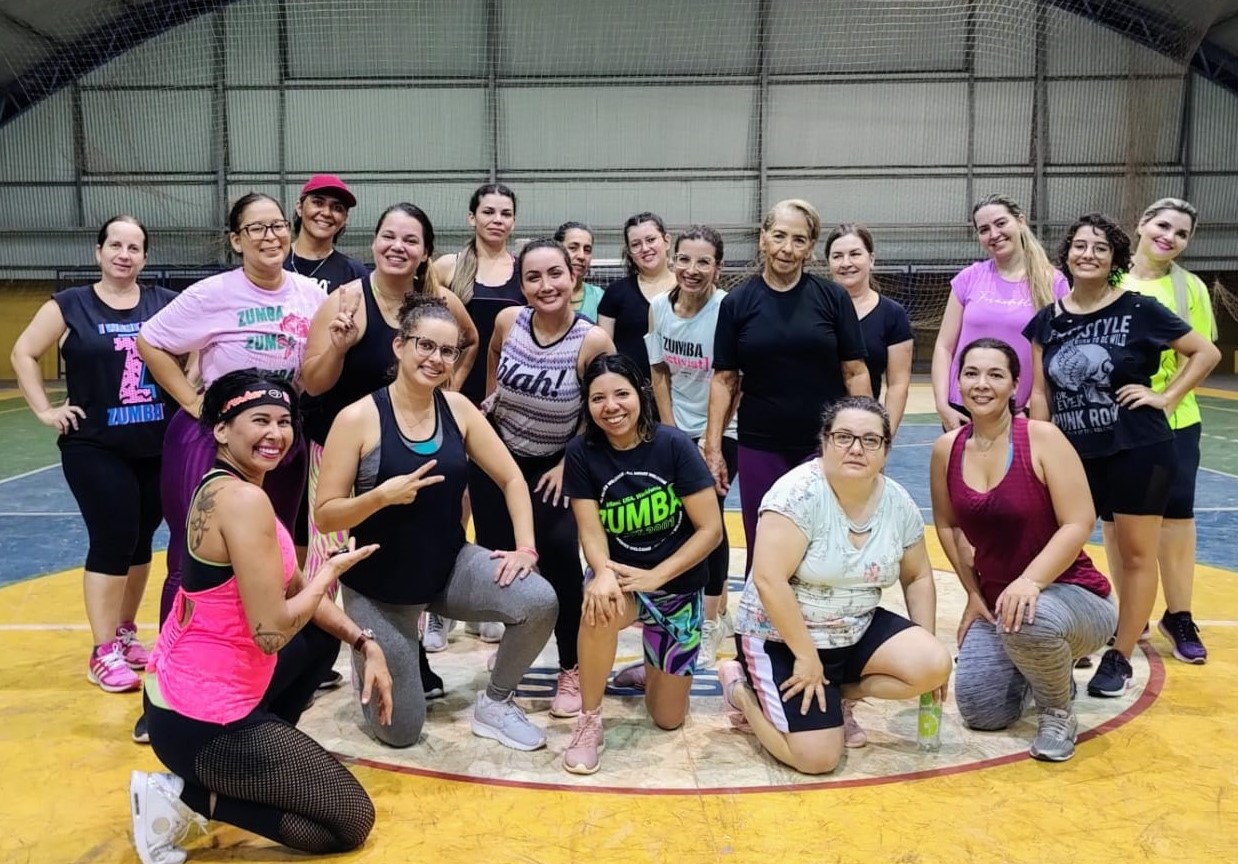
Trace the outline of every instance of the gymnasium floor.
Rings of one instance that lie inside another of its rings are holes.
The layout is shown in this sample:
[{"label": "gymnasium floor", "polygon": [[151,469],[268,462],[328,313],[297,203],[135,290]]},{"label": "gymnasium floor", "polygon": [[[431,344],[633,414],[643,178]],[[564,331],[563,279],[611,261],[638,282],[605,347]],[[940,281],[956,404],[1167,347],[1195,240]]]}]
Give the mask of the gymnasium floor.
[{"label": "gymnasium floor", "polygon": [[[407,752],[379,747],[358,731],[348,689],[319,701],[302,726],[351,763],[378,806],[378,824],[363,851],[333,859],[362,862],[629,862],[1034,862],[1084,864],[1139,861],[1218,862],[1234,860],[1238,830],[1238,545],[1238,394],[1209,389],[1204,397],[1204,465],[1199,478],[1200,562],[1195,607],[1211,657],[1203,668],[1179,664],[1156,632],[1135,662],[1138,687],[1122,700],[1080,699],[1077,706],[1085,732],[1073,761],[1053,766],[1026,758],[1033,721],[1001,734],[964,733],[948,702],[941,753],[924,756],[915,750],[913,704],[861,705],[856,715],[870,733],[870,747],[850,753],[834,777],[809,779],[784,770],[758,751],[753,740],[727,728],[715,674],[698,676],[690,719],[680,732],[660,733],[645,717],[637,695],[616,693],[605,702],[609,743],[598,775],[578,779],[557,767],[572,725],[546,715],[556,656],[550,646],[520,688],[533,720],[549,729],[549,749],[525,755],[470,736],[466,720],[490,650],[457,628],[448,651],[431,659],[447,683],[448,697],[433,704],[423,741]],[[15,393],[0,395],[0,628],[0,862],[136,862],[128,834],[127,780],[130,769],[159,770],[154,754],[128,740],[139,697],[104,694],[84,681],[89,638],[79,590],[85,532],[59,470],[52,434],[33,419]],[[938,429],[934,416],[911,415],[891,457],[889,472],[927,508],[927,456]],[[217,824],[208,835],[189,844],[190,862],[307,860]],[[939,573],[939,634],[951,646],[963,598],[951,573]],[[161,556],[139,620],[147,639],[153,636]],[[627,633],[617,662],[637,657],[637,636]],[[918,384],[912,410],[925,410],[925,394]],[[934,564],[946,566],[929,528]],[[902,606],[896,588],[887,601]],[[741,536],[733,513],[732,538]]]}]

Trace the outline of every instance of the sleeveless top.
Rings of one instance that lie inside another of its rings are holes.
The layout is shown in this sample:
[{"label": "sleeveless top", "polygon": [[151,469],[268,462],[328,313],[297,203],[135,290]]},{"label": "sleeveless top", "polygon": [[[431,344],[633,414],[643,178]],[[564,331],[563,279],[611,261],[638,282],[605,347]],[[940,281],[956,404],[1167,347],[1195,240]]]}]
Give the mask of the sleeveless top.
[{"label": "sleeveless top", "polygon": [[323,445],[331,425],[341,410],[389,383],[393,379],[396,362],[392,346],[397,330],[389,326],[383,317],[374,296],[369,276],[362,279],[362,291],[366,314],[365,332],[357,343],[346,352],[338,380],[331,389],[317,397],[308,397],[302,400],[305,434],[314,442]]},{"label": "sleeveless top", "polygon": [[[186,530],[185,583],[205,582],[214,586],[199,590],[179,589],[151,655],[147,670],[155,675],[160,693],[169,708],[184,716],[206,723],[227,724],[245,717],[259,705],[274,674],[277,656],[264,653],[254,642],[232,566],[201,560],[189,550]],[[296,571],[296,556],[292,538],[279,519],[274,520],[283,564],[283,585],[285,589]],[[217,468],[207,473],[197,487],[195,499],[208,483],[232,473]],[[187,604],[191,604],[188,621],[182,624]]]},{"label": "sleeveless top", "polygon": [[585,337],[593,325],[578,314],[565,334],[553,343],[543,346],[538,343],[532,329],[533,309],[526,307],[520,311],[502,347],[496,374],[496,399],[491,416],[505,445],[516,455],[531,457],[549,456],[561,452],[577,432],[584,400],[581,384],[577,374],[577,361]]},{"label": "sleeveless top", "polygon": [[[963,449],[973,430],[970,424],[964,426],[953,443],[947,470],[947,490],[959,525],[975,548],[975,568],[985,602],[992,608],[1004,588],[1019,577],[1059,528],[1048,488],[1036,475],[1032,462],[1027,418],[1014,417],[1011,428],[1012,459],[1005,476],[990,492],[979,492],[967,485],[962,476]],[[1095,567],[1087,554],[1082,551],[1055,582],[1076,585],[1103,597],[1110,594],[1110,583]]]},{"label": "sleeveless top", "polygon": [[473,296],[466,305],[466,310],[478,331],[479,343],[477,358],[460,391],[477,405],[485,398],[488,349],[494,332],[496,319],[499,313],[509,306],[522,305],[526,303],[521,287],[520,276],[513,256],[513,272],[507,281],[497,286],[491,286],[475,280]]},{"label": "sleeveless top", "polygon": [[411,504],[387,506],[375,512],[350,531],[359,547],[376,542],[381,547],[367,559],[360,561],[341,578],[344,585],[366,597],[384,603],[408,605],[423,604],[438,596],[448,583],[458,555],[466,540],[462,523],[462,498],[468,478],[468,462],[464,441],[445,396],[437,389],[434,393],[436,420],[433,436],[423,441],[409,441],[399,429],[387,387],[372,394],[380,418],[380,438],[375,448],[361,458],[354,494],[364,494],[392,477],[412,473],[432,458],[438,461],[431,473],[445,476],[445,481],[421,488]]},{"label": "sleeveless top", "polygon": [[64,359],[68,401],[86,411],[77,428],[59,437],[59,445],[86,443],[112,450],[130,459],[160,456],[164,433],[174,405],[149,374],[137,350],[136,339],[142,324],[175,298],[175,293],[160,287],[142,287],[136,307],[125,310],[110,307],[99,298],[91,284],[67,289],[52,296],[66,323],[67,335],[60,350]]}]

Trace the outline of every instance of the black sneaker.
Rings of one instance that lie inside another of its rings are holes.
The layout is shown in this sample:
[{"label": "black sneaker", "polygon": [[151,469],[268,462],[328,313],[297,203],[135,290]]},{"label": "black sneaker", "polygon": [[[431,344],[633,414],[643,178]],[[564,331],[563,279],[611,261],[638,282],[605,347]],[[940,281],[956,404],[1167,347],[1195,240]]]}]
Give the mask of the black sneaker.
[{"label": "black sneaker", "polygon": [[1173,645],[1173,655],[1181,662],[1198,665],[1206,663],[1207,651],[1200,638],[1199,631],[1189,611],[1174,613],[1166,611],[1158,624],[1158,629]]},{"label": "black sneaker", "polygon": [[431,669],[425,651],[420,651],[420,673],[424,695],[427,700],[445,697],[445,689],[443,679]]},{"label": "black sneaker", "polygon": [[1093,667],[1093,661],[1089,654],[1075,660],[1074,667],[1076,669],[1088,669]]},{"label": "black sneaker", "polygon": [[316,695],[320,695],[327,692],[333,691],[341,687],[344,683],[344,679],[341,673],[332,669],[318,685],[316,689]]},{"label": "black sneaker", "polygon": [[135,723],[132,733],[132,739],[135,743],[148,745],[150,742],[146,716],[143,712]]},{"label": "black sneaker", "polygon": [[1133,670],[1128,660],[1116,649],[1109,649],[1102,656],[1099,667],[1087,686],[1088,695],[1095,697],[1118,697],[1124,695],[1133,678]]}]

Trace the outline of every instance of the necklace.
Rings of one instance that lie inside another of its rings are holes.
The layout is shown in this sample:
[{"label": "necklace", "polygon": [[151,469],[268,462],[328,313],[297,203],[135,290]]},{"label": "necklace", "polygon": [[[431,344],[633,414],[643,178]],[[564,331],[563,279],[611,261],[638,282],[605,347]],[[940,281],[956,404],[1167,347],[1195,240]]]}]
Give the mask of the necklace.
[{"label": "necklace", "polygon": [[1008,419],[1003,429],[999,430],[997,434],[991,438],[987,439],[982,438],[973,431],[971,439],[975,445],[977,451],[983,454],[991,451],[998,440],[1009,435],[1011,424],[1011,419]]},{"label": "necklace", "polygon": [[[294,272],[308,278],[313,278],[321,268],[332,256],[334,250],[325,257],[319,260],[316,266],[309,273],[302,273],[297,266],[297,260],[298,256],[294,247],[291,253],[291,261]],[[304,259],[307,260],[314,260],[312,259]]]}]

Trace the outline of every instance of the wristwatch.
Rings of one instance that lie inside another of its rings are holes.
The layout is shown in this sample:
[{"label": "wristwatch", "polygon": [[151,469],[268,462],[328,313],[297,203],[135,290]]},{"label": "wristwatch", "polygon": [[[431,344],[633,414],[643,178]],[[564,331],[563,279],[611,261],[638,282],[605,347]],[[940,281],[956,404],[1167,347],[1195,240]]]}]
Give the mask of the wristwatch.
[{"label": "wristwatch", "polygon": [[357,639],[352,644],[353,650],[359,653],[363,651],[366,642],[376,639],[373,629],[362,629]]}]

